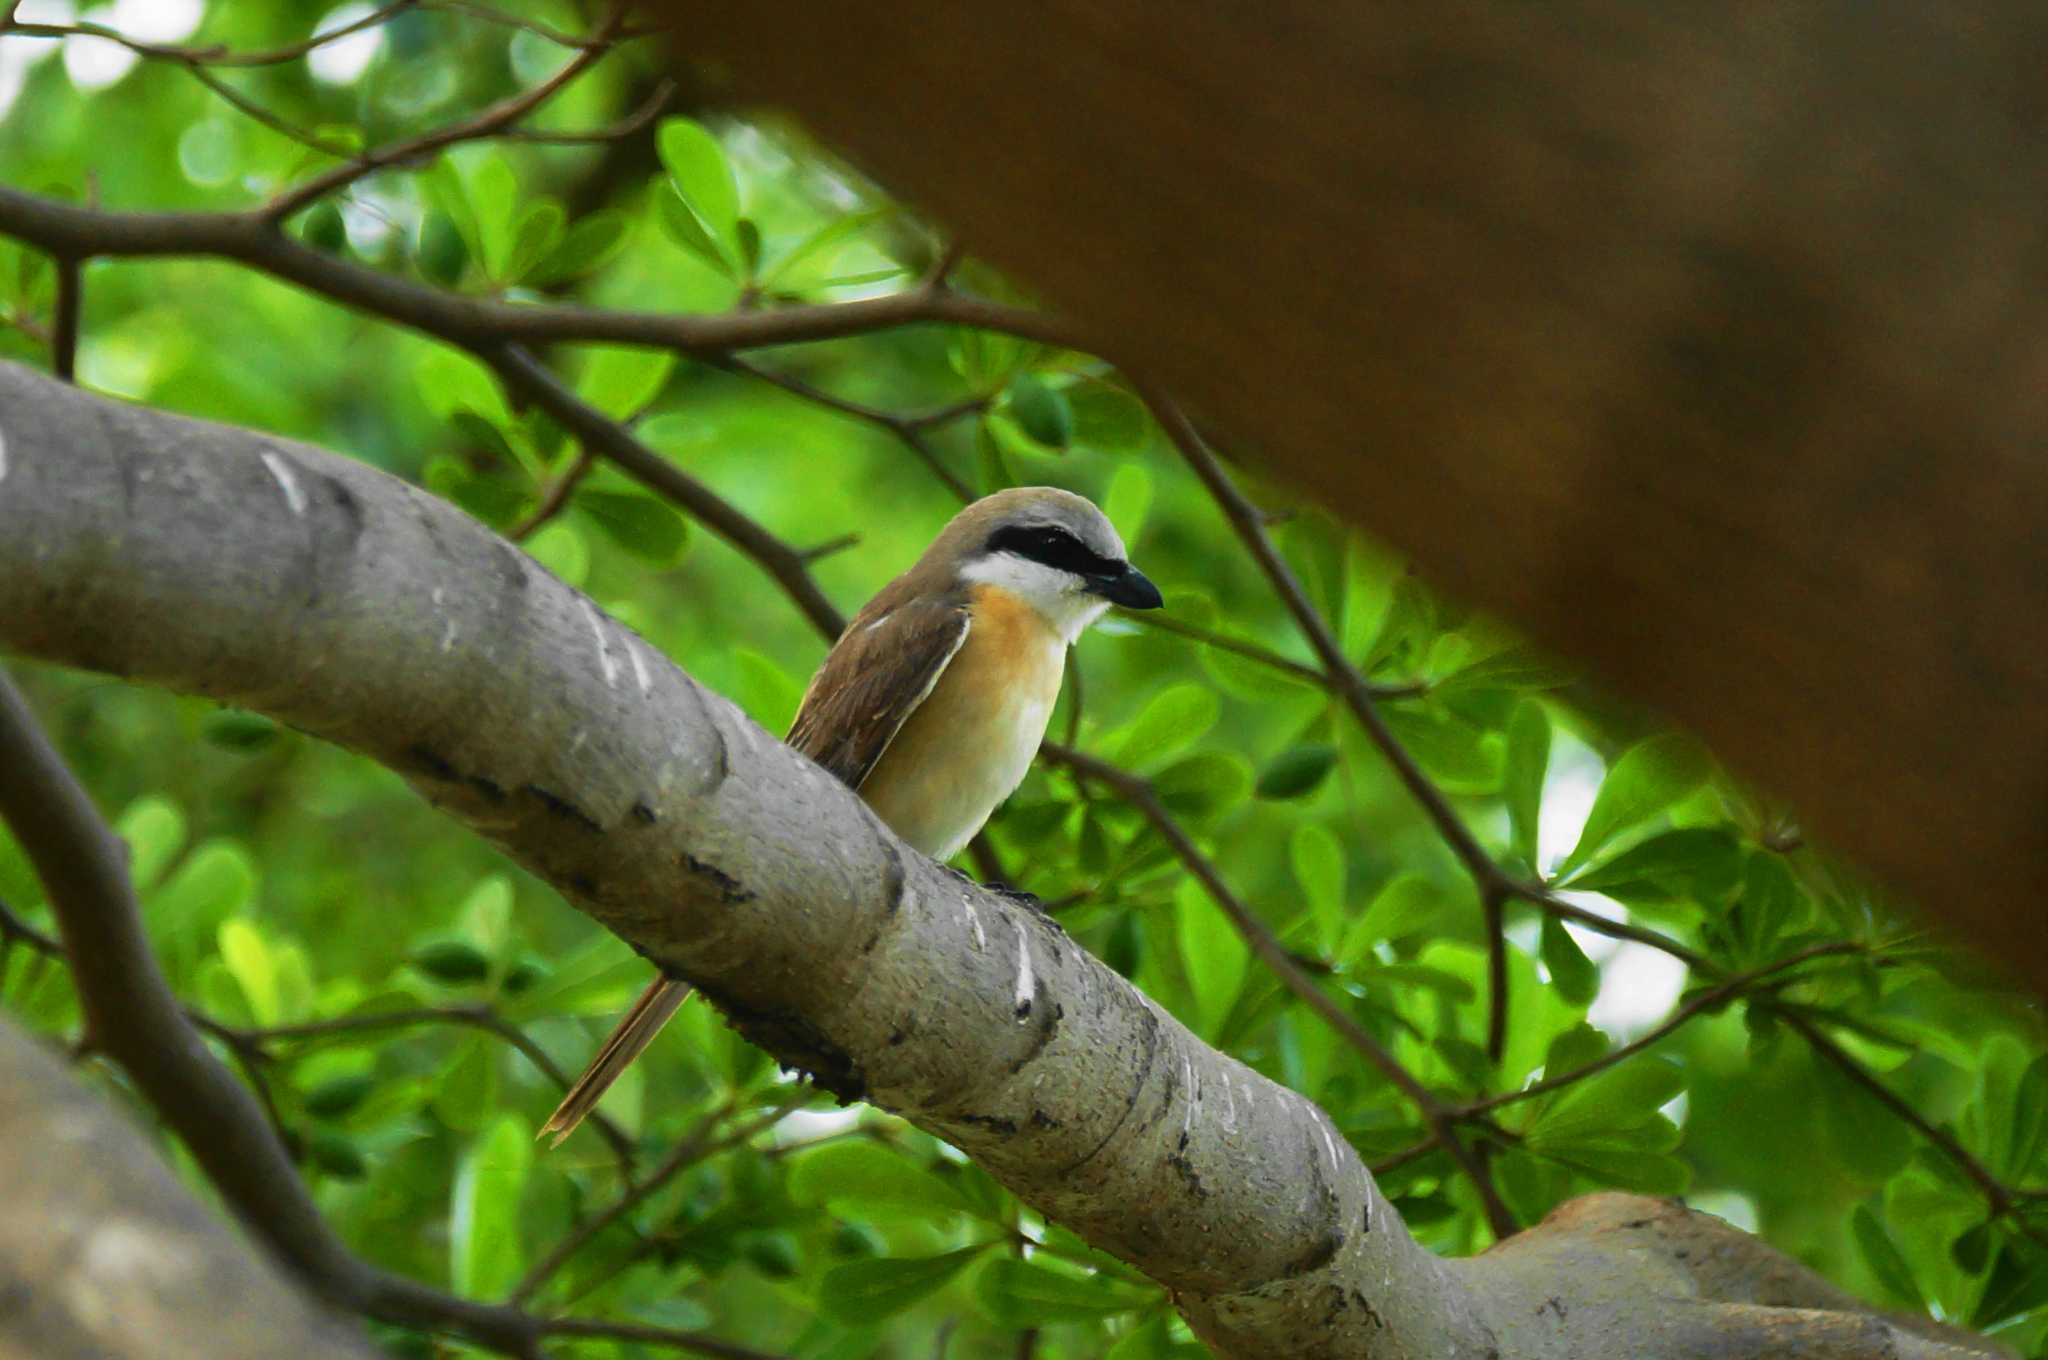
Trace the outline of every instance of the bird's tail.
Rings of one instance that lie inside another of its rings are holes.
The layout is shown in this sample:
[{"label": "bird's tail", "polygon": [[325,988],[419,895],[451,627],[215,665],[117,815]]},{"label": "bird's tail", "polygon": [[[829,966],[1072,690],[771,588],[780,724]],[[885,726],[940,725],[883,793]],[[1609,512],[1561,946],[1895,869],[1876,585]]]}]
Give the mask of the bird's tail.
[{"label": "bird's tail", "polygon": [[641,994],[536,1136],[554,1135],[551,1146],[558,1146],[596,1106],[611,1084],[648,1046],[693,990],[687,983],[661,976]]}]

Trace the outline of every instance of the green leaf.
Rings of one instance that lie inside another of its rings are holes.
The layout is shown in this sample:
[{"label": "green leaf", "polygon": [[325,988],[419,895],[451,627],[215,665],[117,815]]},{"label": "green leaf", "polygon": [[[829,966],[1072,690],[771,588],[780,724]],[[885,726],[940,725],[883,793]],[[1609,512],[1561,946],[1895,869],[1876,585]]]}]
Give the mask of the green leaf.
[{"label": "green leaf", "polygon": [[1964,1272],[1974,1275],[1983,1273],[1989,1265],[1992,1240],[1991,1223],[1980,1222],[1954,1239],[1951,1245],[1951,1258]]},{"label": "green leaf", "polygon": [[415,265],[423,278],[442,287],[453,288],[459,284],[470,260],[470,249],[452,216],[444,211],[430,211],[423,217],[414,256]]},{"label": "green leaf", "polygon": [[936,1256],[920,1258],[882,1258],[850,1262],[828,1271],[819,1284],[819,1309],[835,1319],[849,1324],[874,1322],[906,1309],[946,1285],[986,1248],[982,1244]]},{"label": "green leaf", "polygon": [[974,1286],[977,1299],[985,1313],[1000,1326],[1022,1328],[1062,1322],[1089,1321],[1128,1312],[1153,1302],[1153,1296],[1121,1282],[1098,1276],[1081,1276],[1050,1268],[1036,1262],[1004,1257],[991,1260],[979,1273]]},{"label": "green leaf", "polygon": [[1153,695],[1139,715],[1110,740],[1108,747],[1111,760],[1141,768],[1154,767],[1198,742],[1214,726],[1221,714],[1221,702],[1211,688],[1192,682],[1173,684]]},{"label": "green leaf", "polygon": [[1143,464],[1132,461],[1120,462],[1111,478],[1102,503],[1103,510],[1127,545],[1136,543],[1142,533],[1153,500],[1154,488],[1152,475]]},{"label": "green leaf", "polygon": [[755,1232],[741,1235],[738,1241],[740,1253],[760,1274],[769,1279],[789,1279],[798,1274],[801,1267],[801,1258],[795,1239],[787,1232]]},{"label": "green leaf", "polygon": [[167,944],[189,951],[214,940],[220,922],[242,913],[253,899],[258,881],[256,867],[248,852],[235,842],[216,839],[202,844],[149,898],[146,911],[154,931],[160,931]]},{"label": "green leaf", "polygon": [[757,650],[746,647],[733,648],[732,659],[740,680],[734,696],[755,720],[771,732],[786,732],[799,707],[803,691],[803,685],[783,667]]},{"label": "green leaf", "polygon": [[1091,378],[1082,378],[1064,390],[1072,418],[1073,441],[1083,447],[1113,454],[1134,453],[1142,450],[1150,443],[1152,426],[1147,410],[1135,396],[1121,386]]},{"label": "green leaf", "polygon": [[474,212],[481,257],[487,272],[493,278],[504,278],[513,244],[515,215],[518,199],[518,181],[510,164],[503,154],[493,150],[482,155],[467,178],[469,197]]},{"label": "green leaf", "polygon": [[500,386],[490,369],[469,355],[445,347],[435,346],[417,364],[414,371],[419,394],[426,406],[440,419],[447,420],[456,411],[474,412],[491,425],[503,429],[515,423]]},{"label": "green leaf", "polygon": [[303,1102],[308,1113],[320,1119],[339,1119],[358,1109],[376,1086],[375,1078],[369,1073],[354,1073],[331,1079],[315,1086],[306,1092]]},{"label": "green leaf", "polygon": [[1505,689],[1523,692],[1554,690],[1572,682],[1574,673],[1543,653],[1528,647],[1512,647],[1488,656],[1454,671],[1437,681],[1433,689],[1439,694],[1486,689]]},{"label": "green leaf", "polygon": [[528,555],[566,584],[579,589],[587,578],[590,563],[589,548],[577,526],[558,519],[546,524],[523,544]]},{"label": "green leaf", "polygon": [[1551,739],[1550,719],[1544,705],[1532,698],[1524,698],[1516,705],[1506,728],[1506,750],[1503,777],[1503,795],[1510,823],[1510,844],[1515,855],[1532,870],[1538,870],[1538,841],[1541,800],[1548,767]]},{"label": "green leaf", "polygon": [[1671,1196],[1684,1193],[1691,1184],[1691,1168],[1682,1160],[1663,1152],[1620,1144],[1576,1143],[1559,1148],[1544,1148],[1543,1153],[1555,1160],[1581,1169],[1610,1186],[1652,1195]]},{"label": "green leaf", "polygon": [[1565,874],[1588,861],[1617,837],[1660,814],[1705,782],[1712,768],[1702,748],[1690,737],[1668,733],[1650,737],[1622,754],[1603,781],[1578,842],[1559,869]]},{"label": "green leaf", "polygon": [[[879,220],[895,214],[898,210],[893,205],[861,210],[832,217],[783,254],[761,278],[761,287],[771,290],[784,285],[801,264],[814,258],[825,258],[827,252],[848,241]],[[790,286],[806,286],[799,283]]]},{"label": "green leaf", "polygon": [[1319,949],[1326,955],[1334,952],[1344,932],[1346,867],[1343,847],[1337,836],[1320,823],[1302,822],[1295,827],[1290,838],[1290,860],[1294,875],[1308,901],[1316,929]]},{"label": "green leaf", "polygon": [[356,1143],[346,1135],[330,1129],[314,1129],[305,1137],[306,1149],[311,1161],[323,1172],[340,1180],[360,1180],[367,1174],[368,1165]]},{"label": "green leaf", "polygon": [[1283,800],[1304,797],[1316,790],[1334,767],[1338,756],[1335,746],[1324,743],[1311,743],[1290,748],[1274,758],[1259,775],[1255,789],[1259,797],[1271,800]]},{"label": "green leaf", "polygon": [[1500,788],[1504,759],[1502,738],[1446,713],[1409,706],[1390,707],[1383,715],[1385,723],[1426,772],[1434,776],[1447,792],[1477,795],[1492,794]]},{"label": "green leaf", "polygon": [[597,272],[619,255],[629,239],[632,222],[625,214],[611,210],[599,210],[577,220],[566,233],[524,276],[524,282],[533,287],[544,288],[556,286]]},{"label": "green leaf", "polygon": [[671,505],[642,494],[584,490],[575,494],[575,509],[589,516],[608,537],[635,555],[661,567],[674,564],[681,556],[688,540],[688,523]]},{"label": "green leaf", "polygon": [[489,975],[491,965],[488,957],[474,945],[464,940],[445,939],[426,943],[412,952],[411,961],[416,968],[439,981],[452,984],[466,984],[481,981]]},{"label": "green leaf", "polygon": [[147,795],[130,804],[121,814],[112,829],[128,845],[130,877],[138,891],[146,891],[152,887],[183,846],[186,835],[186,822],[175,803],[160,795]]},{"label": "green leaf", "polygon": [[1660,1117],[1657,1110],[1684,1089],[1684,1076],[1677,1066],[1657,1058],[1639,1057],[1566,1089],[1545,1106],[1525,1132],[1527,1145],[1547,1152],[1582,1144],[1609,1140],[1618,1134],[1646,1127]]},{"label": "green leaf", "polygon": [[657,137],[659,153],[679,200],[728,265],[737,265],[741,258],[738,229],[739,197],[735,176],[721,144],[706,128],[690,119],[674,118],[663,121]]},{"label": "green leaf", "polygon": [[787,1192],[799,1205],[824,1205],[839,1215],[858,1214],[878,1207],[920,1214],[971,1210],[952,1184],[894,1151],[868,1142],[843,1142],[822,1147],[801,1156],[790,1173]]},{"label": "green leaf", "polygon": [[559,203],[548,197],[529,204],[523,211],[515,227],[503,280],[508,283],[525,280],[531,271],[561,244],[565,236],[566,213]]},{"label": "green leaf", "polygon": [[1065,449],[1072,439],[1074,428],[1073,413],[1065,395],[1034,374],[1025,372],[1012,380],[1006,394],[1007,409],[1024,433],[1038,443],[1054,449]]},{"label": "green leaf", "polygon": [[1190,756],[1170,766],[1152,778],[1152,787],[1163,805],[1175,815],[1192,822],[1199,822],[1241,806],[1251,785],[1250,767],[1241,757],[1221,752],[1207,752]]},{"label": "green leaf", "polygon": [[463,1159],[455,1182],[449,1228],[452,1288],[466,1297],[498,1298],[519,1279],[524,1259],[519,1233],[520,1203],[531,1166],[534,1145],[530,1129],[518,1115],[505,1114],[474,1142]]},{"label": "green leaf", "polygon": [[1168,1315],[1163,1311],[1154,1315],[1116,1341],[1104,1355],[1102,1360],[1171,1360],[1174,1354]]},{"label": "green leaf", "polygon": [[734,266],[700,220],[674,192],[657,194],[656,200],[658,217],[666,235],[687,253],[701,260],[729,279],[734,273]]},{"label": "green leaf", "polygon": [[1766,851],[1751,852],[1746,864],[1741,895],[1726,917],[1738,959],[1747,964],[1762,965],[1772,957],[1778,942],[1801,915],[1801,894],[1782,858]]},{"label": "green leaf", "polygon": [[1244,983],[1251,952],[1226,913],[1191,879],[1185,879],[1175,894],[1175,915],[1182,960],[1198,1011],[1201,1033],[1212,1038],[1235,1003]]},{"label": "green leaf", "polygon": [[330,201],[321,201],[306,212],[298,224],[301,238],[311,248],[327,254],[340,254],[347,244],[346,229],[339,208]]},{"label": "green leaf", "polygon": [[1392,599],[1394,584],[1399,576],[1399,565],[1384,550],[1360,534],[1353,533],[1346,536],[1343,560],[1343,597],[1338,621],[1340,645],[1345,656],[1362,660],[1378,634]]},{"label": "green leaf", "polygon": [[1725,900],[1743,874],[1743,854],[1735,836],[1724,827],[1677,828],[1651,837],[1617,855],[1582,870],[1569,881],[1576,890],[1597,891],[1626,901],[1641,898],[1690,901],[1709,905]]},{"label": "green leaf", "polygon": [[577,391],[585,400],[614,419],[623,419],[636,414],[658,394],[674,369],[677,357],[673,351],[620,346],[592,346],[577,382]]},{"label": "green leaf", "polygon": [[279,735],[278,724],[263,715],[234,709],[221,709],[208,714],[202,724],[202,737],[211,744],[229,750],[246,753],[262,750],[274,745]]},{"label": "green leaf", "polygon": [[1560,996],[1573,1005],[1584,1006],[1590,1003],[1598,992],[1600,976],[1597,968],[1588,958],[1562,922],[1545,914],[1541,928],[1540,956]]},{"label": "green leaf", "polygon": [[221,923],[218,932],[218,946],[223,960],[243,992],[251,1015],[260,1026],[278,1025],[284,1019],[278,983],[277,969],[268,946],[255,926],[244,918],[231,918]]},{"label": "green leaf", "polygon": [[1336,962],[1345,967],[1365,957],[1376,943],[1398,939],[1439,923],[1451,901],[1444,887],[1424,874],[1405,872],[1388,881],[1376,894],[1366,910],[1357,917],[1339,949]]}]

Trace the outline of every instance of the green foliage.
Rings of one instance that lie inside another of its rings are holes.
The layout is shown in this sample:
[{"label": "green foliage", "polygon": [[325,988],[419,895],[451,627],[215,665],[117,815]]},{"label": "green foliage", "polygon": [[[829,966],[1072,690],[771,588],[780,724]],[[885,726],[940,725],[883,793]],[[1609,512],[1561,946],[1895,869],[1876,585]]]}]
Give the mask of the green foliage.
[{"label": "green foliage", "polygon": [[[1983,1186],[1842,1065],[1848,1060],[2007,1185],[2048,1189],[2048,1066],[2038,1016],[1953,954],[1919,939],[1899,905],[1794,838],[1687,738],[1609,724],[1557,664],[1433,592],[1396,554],[1261,486],[1259,504],[1298,511],[1275,533],[1348,659],[1383,686],[1385,722],[1490,857],[1703,956],[1684,983],[1645,968],[1644,954],[1510,902],[1508,1053],[1485,1056],[1488,974],[1479,891],[1353,715],[1320,685],[1247,656],[1112,619],[1083,639],[1054,732],[1143,776],[1251,912],[1355,1021],[1449,1103],[1566,1081],[1487,1115],[1499,1193],[1525,1223],[1571,1195],[1608,1186],[1703,1196],[1854,1289],[2041,1344],[2048,1327],[2048,1199],[1993,1214]],[[614,1146],[593,1126],[551,1152],[531,1140],[561,1091],[496,1031],[394,1018],[437,1008],[500,1019],[557,1066],[578,1068],[647,976],[633,954],[472,836],[429,814],[400,780],[265,719],[73,673],[23,667],[39,709],[126,842],[150,938],[181,998],[227,1026],[317,1031],[268,1041],[267,1081],[323,1210],[360,1251],[420,1279],[495,1298],[627,1186]],[[328,445],[395,472],[507,530],[557,504],[526,549],[772,730],[784,731],[824,644],[748,560],[505,391],[489,367],[456,349],[216,261],[154,260],[89,270],[79,374],[88,388]],[[548,1309],[694,1329],[807,1359],[897,1356],[1011,1354],[1020,1328],[1039,1327],[1039,1360],[1184,1360],[1200,1354],[1157,1291],[1032,1214],[937,1142],[872,1111],[827,1115],[818,1107],[693,1164],[593,1238],[534,1297]],[[377,173],[296,213],[286,234],[351,267],[478,298],[676,313],[836,302],[930,270],[938,252],[905,213],[779,127],[666,117],[613,144],[482,140]],[[986,331],[911,327],[747,356],[843,401],[902,416],[954,412],[919,428],[933,459],[972,489],[1055,481],[1100,501],[1179,620],[1304,664],[1314,653],[1122,380],[1091,359]],[[1415,1110],[1255,959],[1237,925],[1136,809],[1057,770],[1040,769],[990,826],[996,852],[1078,940],[1233,1057],[1319,1102],[1368,1160],[1423,1140]],[[815,565],[825,591],[849,610],[911,562],[958,502],[887,430],[698,358],[634,347],[563,346],[546,358],[581,397],[792,544],[860,539]],[[75,90],[49,42],[27,68],[0,153],[0,179],[131,210],[238,211],[341,161],[236,113],[172,63],[146,61],[106,89]],[[381,145],[507,98],[565,58],[536,33],[422,6],[387,24],[381,52],[353,79],[330,85],[295,63],[223,76],[331,147]],[[794,1091],[705,1005],[688,1006],[603,1107],[643,1170],[704,1124],[729,1134]],[[1492,1240],[1475,1187],[1437,1150],[1403,1161],[1383,1185],[1427,1246],[1455,1254]],[[39,251],[0,241],[1,356],[43,365],[55,275]],[[540,108],[530,129],[578,132],[625,118],[651,83],[655,57],[620,54]],[[0,949],[0,1005],[37,1030],[75,1036],[82,1021],[64,968],[23,945]],[[191,43],[247,49],[303,40],[312,9],[212,4]],[[1691,996],[1833,943],[1695,1015],[1652,1051],[1570,1081]],[[34,927],[51,919],[17,846],[0,834],[0,901]],[[538,1],[510,7],[536,23],[575,29],[575,7]],[[562,1355],[627,1360],[636,1348],[578,1339]],[[1002,299],[1008,286],[970,262],[955,283]]]}]

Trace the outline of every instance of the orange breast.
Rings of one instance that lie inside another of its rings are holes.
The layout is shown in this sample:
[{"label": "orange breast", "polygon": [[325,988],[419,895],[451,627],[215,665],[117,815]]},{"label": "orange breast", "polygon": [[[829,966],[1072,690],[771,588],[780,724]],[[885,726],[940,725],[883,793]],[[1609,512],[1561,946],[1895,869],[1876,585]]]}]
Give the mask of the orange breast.
[{"label": "orange breast", "polygon": [[860,789],[862,795],[889,826],[917,849],[942,860],[956,853],[1021,781],[1042,739],[1061,683],[1066,645],[1038,612],[998,587],[982,585],[971,596],[969,634],[925,701],[912,713]]}]

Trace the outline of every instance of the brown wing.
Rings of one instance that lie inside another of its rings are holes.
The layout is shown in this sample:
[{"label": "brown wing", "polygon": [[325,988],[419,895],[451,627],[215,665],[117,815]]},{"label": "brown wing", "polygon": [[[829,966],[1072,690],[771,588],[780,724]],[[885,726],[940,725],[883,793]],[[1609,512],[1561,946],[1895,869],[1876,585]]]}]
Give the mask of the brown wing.
[{"label": "brown wing", "polygon": [[786,741],[857,790],[912,712],[927,696],[967,636],[969,618],[964,603],[951,600],[924,601],[887,608],[880,597],[848,626],[810,683]]}]

